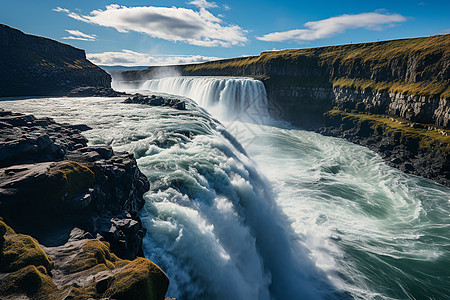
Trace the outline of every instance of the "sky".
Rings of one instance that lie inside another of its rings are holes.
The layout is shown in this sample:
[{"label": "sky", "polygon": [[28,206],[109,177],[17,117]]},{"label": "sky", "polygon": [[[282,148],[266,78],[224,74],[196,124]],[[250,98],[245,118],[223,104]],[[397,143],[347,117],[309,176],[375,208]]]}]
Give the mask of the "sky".
[{"label": "sky", "polygon": [[426,36],[450,33],[450,0],[409,0],[347,1],[325,0],[320,1],[282,0],[271,0],[247,1],[239,0],[221,1],[195,0],[173,1],[166,0],[152,1],[56,0],[0,0],[0,23],[19,29],[26,33],[47,37],[85,50],[89,60],[100,65],[140,66],[181,64],[259,54],[264,51],[298,48],[305,48]]}]

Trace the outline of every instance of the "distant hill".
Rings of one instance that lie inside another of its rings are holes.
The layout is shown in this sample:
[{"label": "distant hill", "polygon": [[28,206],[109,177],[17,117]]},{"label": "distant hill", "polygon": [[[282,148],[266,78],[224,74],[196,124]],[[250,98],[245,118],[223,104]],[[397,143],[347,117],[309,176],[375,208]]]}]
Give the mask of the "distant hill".
[{"label": "distant hill", "polygon": [[111,76],[101,69],[86,59],[85,51],[47,38],[26,34],[16,29],[0,24],[0,96],[56,96],[65,95],[74,88],[85,86],[110,87],[111,81]]},{"label": "distant hill", "polygon": [[114,72],[127,71],[140,70],[144,70],[148,68],[148,66],[134,66],[130,67],[126,66],[107,66],[99,65],[99,67],[109,73]]}]

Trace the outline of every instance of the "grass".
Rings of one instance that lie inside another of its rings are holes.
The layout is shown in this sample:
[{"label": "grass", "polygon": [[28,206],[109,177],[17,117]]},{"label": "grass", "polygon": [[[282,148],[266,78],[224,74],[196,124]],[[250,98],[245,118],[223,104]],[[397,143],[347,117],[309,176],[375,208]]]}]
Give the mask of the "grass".
[{"label": "grass", "polygon": [[381,82],[377,82],[373,80],[346,78],[340,78],[333,81],[333,87],[338,87],[359,90],[366,90],[380,92],[384,91],[391,93],[397,93],[411,95],[422,95],[439,96],[443,98],[450,98],[450,85],[435,81],[427,82],[423,82],[407,83],[398,81],[388,82],[383,81]]},{"label": "grass", "polygon": [[357,123],[368,122],[371,128],[376,131],[398,136],[402,139],[419,140],[419,147],[424,148],[434,146],[438,146],[443,150],[449,152],[450,150],[450,130],[437,129],[430,125],[428,127],[421,124],[410,122],[400,118],[396,118],[380,115],[356,113],[357,112],[346,112],[335,109],[325,113],[325,117],[337,117],[343,120],[347,119],[356,124]]},{"label": "grass", "polygon": [[[317,86],[328,87],[332,84],[336,86],[389,91],[410,94],[437,96],[446,98],[450,97],[449,79],[444,71],[446,63],[450,60],[450,34],[418,38],[325,47],[264,52],[257,56],[230,59],[190,65],[182,67],[185,74],[199,74],[210,71],[216,71],[219,76],[220,72],[233,73],[232,70],[239,70],[239,76],[258,76],[271,79],[279,84],[286,80],[291,80],[290,85],[299,86]],[[406,64],[414,66],[413,72],[407,68]],[[293,73],[285,74],[279,70]]]}]

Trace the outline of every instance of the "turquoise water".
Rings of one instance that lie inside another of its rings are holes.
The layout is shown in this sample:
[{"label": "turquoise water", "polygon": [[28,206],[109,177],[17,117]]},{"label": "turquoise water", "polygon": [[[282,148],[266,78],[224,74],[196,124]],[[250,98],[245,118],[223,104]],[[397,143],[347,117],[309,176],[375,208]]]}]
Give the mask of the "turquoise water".
[{"label": "turquoise water", "polygon": [[18,112],[26,112],[41,116],[53,116],[58,122],[84,123],[94,128],[84,133],[93,144],[111,144],[116,151],[130,151],[136,155],[140,167],[152,182],[150,191],[145,195],[147,202],[142,218],[148,232],[144,242],[146,256],[162,267],[171,279],[168,296],[184,299],[339,299],[346,298],[371,299],[450,299],[450,224],[450,189],[421,178],[404,174],[385,165],[379,156],[367,149],[342,140],[292,128],[287,123],[269,122],[258,125],[224,118],[222,124],[189,101],[187,111],[120,103],[121,99],[95,98],[72,99],[64,98],[41,98],[16,101],[0,101],[0,107]]}]

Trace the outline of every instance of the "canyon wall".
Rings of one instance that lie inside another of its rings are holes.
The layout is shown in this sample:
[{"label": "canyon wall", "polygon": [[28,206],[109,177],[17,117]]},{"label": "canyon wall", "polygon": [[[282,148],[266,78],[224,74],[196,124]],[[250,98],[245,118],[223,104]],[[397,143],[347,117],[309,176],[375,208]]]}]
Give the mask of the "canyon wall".
[{"label": "canyon wall", "polygon": [[19,30],[0,24],[0,77],[0,97],[11,96],[60,96],[65,95],[75,88],[84,86],[105,87],[110,87],[111,83],[110,75],[86,59],[85,51],[47,38],[25,34]]},{"label": "canyon wall", "polygon": [[449,128],[450,94],[450,34],[429,37],[326,47],[265,52],[257,56],[244,57],[182,66],[160,67],[151,67],[142,71],[130,71],[121,73],[124,81],[139,81],[179,73],[185,76],[247,76],[262,80],[265,85],[270,103],[277,107],[273,110],[295,124],[309,127],[313,115],[319,123],[322,113],[334,107],[355,107],[357,102],[364,102],[364,112],[388,115],[403,118],[410,121],[431,124],[444,128]]},{"label": "canyon wall", "polygon": [[368,147],[379,153],[389,164],[406,172],[429,178],[446,185],[450,184],[450,92],[450,34],[429,37],[315,48],[264,52],[257,56],[244,57],[182,66],[151,67],[142,71],[122,72],[121,81],[136,82],[180,74],[184,76],[246,76],[261,80],[266,87],[270,113],[274,118],[286,120],[302,128],[315,130],[323,134],[340,137]]}]

